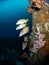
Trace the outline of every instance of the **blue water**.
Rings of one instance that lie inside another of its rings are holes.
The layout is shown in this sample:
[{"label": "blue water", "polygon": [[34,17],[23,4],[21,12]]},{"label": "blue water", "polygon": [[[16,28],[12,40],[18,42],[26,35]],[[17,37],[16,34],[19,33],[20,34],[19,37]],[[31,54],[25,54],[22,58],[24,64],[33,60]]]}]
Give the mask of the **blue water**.
[{"label": "blue water", "polygon": [[[28,23],[30,27],[31,25],[31,15],[28,13],[27,8],[29,4],[29,0],[0,0],[0,38],[13,38],[18,37],[20,31],[17,31],[15,30],[16,26],[15,24],[19,19],[28,18],[30,22]],[[47,0],[48,1],[49,3],[49,0]]]},{"label": "blue water", "polygon": [[[13,63],[20,55],[22,51],[21,49],[21,42],[22,42],[22,38],[21,39],[17,39],[18,36],[19,36],[19,33],[20,31],[16,31],[16,23],[19,19],[23,19],[26,18],[27,19],[28,18],[29,19],[29,22],[28,24],[31,27],[31,15],[28,13],[27,8],[29,4],[28,0],[0,0],[0,37],[2,40],[0,40],[0,51],[3,51],[1,52],[0,57],[1,57],[1,60],[5,60],[6,59],[7,60],[7,59],[10,59]],[[4,37],[6,40],[4,40]],[[20,65],[20,63],[17,64]],[[11,38],[13,38],[12,40]],[[14,50],[14,53],[13,50]],[[2,38],[3,38],[3,39]],[[7,39],[6,38],[7,38]],[[9,38],[9,39],[8,38]],[[16,38],[16,39],[15,39]]]},{"label": "blue water", "polygon": [[[0,38],[15,38],[18,37],[20,31],[16,31],[15,27],[16,28],[16,23],[19,19],[28,18],[29,19],[29,23],[28,24],[30,28],[31,31],[31,21],[33,20],[31,19],[31,14],[28,13],[27,8],[29,4],[29,1],[28,0],[0,0]],[[16,59],[17,56],[19,56],[20,53],[21,52],[21,49],[20,49],[21,44],[19,44],[19,40],[18,41],[17,40],[14,40],[14,41],[13,40],[11,41],[9,40],[9,41],[7,41],[5,40],[5,41],[2,41],[2,43],[0,43],[0,44],[2,44],[2,46],[0,45],[1,49],[0,49],[2,52],[4,52],[4,53],[1,54],[2,56],[1,57],[2,57],[2,59],[4,59],[3,57],[4,57],[4,54],[5,54],[5,58],[6,58],[6,54],[7,56],[11,57],[11,56],[14,56],[12,57],[13,60]],[[18,62],[17,62],[17,65],[24,65]],[[12,52],[14,47],[15,52]],[[5,53],[5,51],[9,53]],[[12,50],[10,51],[11,48]],[[20,41],[21,43],[22,41]],[[6,44],[8,44],[7,46]],[[49,2],[49,0],[48,1]],[[23,40],[21,39],[21,40]],[[6,47],[4,48],[4,47]],[[10,55],[12,55],[10,56]],[[1,42],[1,41],[0,41]],[[15,42],[14,42],[15,41]],[[17,42],[16,41],[17,41]],[[3,44],[2,43],[3,43]],[[18,47],[17,46],[18,46]],[[1,49],[2,49],[2,50]],[[16,49],[16,50],[15,50]],[[18,54],[19,53],[19,54]],[[3,54],[3,55],[2,54]],[[14,58],[14,59],[13,58]]]},{"label": "blue water", "polygon": [[[28,0],[0,0],[0,38],[15,38],[15,37],[18,37],[20,31],[17,31],[15,29],[16,28],[16,25],[15,25],[17,21],[18,21],[19,19],[27,18],[30,19],[29,21],[31,21],[31,15],[28,13],[27,8],[29,4]],[[29,23],[29,24],[31,24]],[[31,26],[31,25],[30,25]],[[17,34],[18,33],[18,34]]]}]

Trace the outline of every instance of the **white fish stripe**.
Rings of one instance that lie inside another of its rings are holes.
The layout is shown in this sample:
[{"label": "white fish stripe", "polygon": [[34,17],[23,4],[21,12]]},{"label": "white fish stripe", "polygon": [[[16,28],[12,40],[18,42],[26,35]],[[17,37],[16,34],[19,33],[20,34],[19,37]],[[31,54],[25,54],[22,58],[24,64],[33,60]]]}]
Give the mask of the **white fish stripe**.
[{"label": "white fish stripe", "polygon": [[28,22],[28,19],[20,19],[22,20],[18,20],[16,24],[16,25],[23,24]]},{"label": "white fish stripe", "polygon": [[17,26],[16,30],[18,30],[23,28],[28,24],[22,24],[18,26]]}]

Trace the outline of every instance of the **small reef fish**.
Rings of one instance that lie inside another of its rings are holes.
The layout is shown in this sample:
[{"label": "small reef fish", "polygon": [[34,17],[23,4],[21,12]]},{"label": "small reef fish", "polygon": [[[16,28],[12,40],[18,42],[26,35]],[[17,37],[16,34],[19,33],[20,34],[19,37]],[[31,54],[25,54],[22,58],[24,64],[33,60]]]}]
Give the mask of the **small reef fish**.
[{"label": "small reef fish", "polygon": [[22,45],[22,49],[24,50],[27,46],[28,42],[28,36],[26,36],[25,38],[24,36],[24,41]]},{"label": "small reef fish", "polygon": [[18,25],[26,23],[30,20],[27,19],[21,19],[17,21],[16,25]]},{"label": "small reef fish", "polygon": [[49,32],[49,22],[47,22],[46,24],[45,22],[45,27],[48,32]]},{"label": "small reef fish", "polygon": [[27,41],[26,43],[24,42],[23,42],[22,47],[23,51],[27,46]]},{"label": "small reef fish", "polygon": [[18,25],[16,29],[17,30],[24,28],[26,25],[27,24],[20,24],[22,25]]},{"label": "small reef fish", "polygon": [[29,32],[29,27],[27,26],[25,27],[24,27],[22,31],[20,33],[19,37],[23,36],[24,35]]}]

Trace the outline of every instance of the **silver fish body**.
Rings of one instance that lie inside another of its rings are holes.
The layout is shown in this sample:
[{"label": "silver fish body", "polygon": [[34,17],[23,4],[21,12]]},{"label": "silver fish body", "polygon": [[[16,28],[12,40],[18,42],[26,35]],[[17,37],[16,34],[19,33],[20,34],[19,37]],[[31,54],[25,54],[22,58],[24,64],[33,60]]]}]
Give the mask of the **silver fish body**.
[{"label": "silver fish body", "polygon": [[18,25],[16,29],[17,30],[19,30],[25,27],[27,25],[25,24],[20,24],[22,25]]},{"label": "silver fish body", "polygon": [[17,21],[16,25],[18,25],[23,24],[28,22],[28,19],[21,19]]},{"label": "silver fish body", "polygon": [[29,32],[29,27],[27,26],[25,27],[24,27],[22,31],[20,33],[19,37],[23,36],[24,35]]}]

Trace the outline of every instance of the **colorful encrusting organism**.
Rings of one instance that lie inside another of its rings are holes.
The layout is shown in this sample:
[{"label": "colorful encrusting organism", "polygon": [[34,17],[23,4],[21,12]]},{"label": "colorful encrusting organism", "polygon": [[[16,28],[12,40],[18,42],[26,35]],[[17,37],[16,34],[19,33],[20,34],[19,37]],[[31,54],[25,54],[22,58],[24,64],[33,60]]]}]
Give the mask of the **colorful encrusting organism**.
[{"label": "colorful encrusting organism", "polygon": [[[39,49],[43,47],[44,47],[44,46],[46,43],[46,41],[49,41],[49,5],[46,0],[29,0],[30,6],[28,8],[28,12],[32,14],[32,31],[30,35],[31,36],[26,36],[24,37],[24,41],[22,45],[22,49],[25,50],[25,48],[29,45],[30,56],[31,60],[33,58],[33,54],[36,54],[34,55],[38,54]],[[21,30],[19,37],[20,35],[20,37],[29,32],[29,25],[28,27],[27,22],[30,20],[26,19],[22,19],[20,20],[15,24],[19,26],[15,29],[17,30],[22,29],[22,32]],[[47,36],[48,34],[48,38]]]}]

